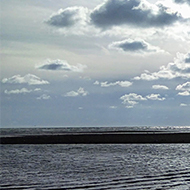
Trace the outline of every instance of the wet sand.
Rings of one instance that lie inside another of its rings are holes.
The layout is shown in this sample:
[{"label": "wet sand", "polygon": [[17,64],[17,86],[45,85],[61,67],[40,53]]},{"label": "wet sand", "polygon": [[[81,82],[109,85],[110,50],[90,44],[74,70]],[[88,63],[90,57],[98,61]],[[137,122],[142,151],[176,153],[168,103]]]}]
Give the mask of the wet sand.
[{"label": "wet sand", "polygon": [[1,145],[2,144],[126,144],[132,144],[132,143],[136,144],[141,143],[141,144],[152,143],[190,143],[190,132],[172,132],[144,131],[138,132],[140,131],[132,131],[112,132],[108,131],[110,132],[85,132],[56,134],[40,135],[33,135],[11,136],[6,136],[0,138]]}]

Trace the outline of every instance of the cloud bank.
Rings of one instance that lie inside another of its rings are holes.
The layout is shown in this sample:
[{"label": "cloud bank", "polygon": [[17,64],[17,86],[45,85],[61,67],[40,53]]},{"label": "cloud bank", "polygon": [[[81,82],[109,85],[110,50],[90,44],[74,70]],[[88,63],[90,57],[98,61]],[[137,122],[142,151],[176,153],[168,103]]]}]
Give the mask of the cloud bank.
[{"label": "cloud bank", "polygon": [[161,66],[159,70],[159,71],[151,73],[149,71],[145,71],[147,72],[141,74],[140,76],[134,77],[134,80],[149,80],[147,81],[162,79],[171,79],[178,78],[189,79],[190,77],[190,56],[189,52],[188,54],[177,53],[177,57],[175,58],[173,63],[168,63],[168,65],[166,66]]},{"label": "cloud bank", "polygon": [[76,72],[83,72],[83,70],[88,66],[84,65],[78,63],[78,64],[74,66],[75,65],[70,65],[67,61],[63,60],[56,59],[58,60],[53,60],[47,59],[44,64],[36,67],[37,68],[43,70],[57,71],[61,71]]},{"label": "cloud bank", "polygon": [[15,75],[12,77],[8,78],[4,78],[2,81],[2,83],[17,84],[21,84],[36,85],[40,85],[49,84],[49,82],[45,80],[43,80],[36,76],[32,74],[28,74],[24,76],[23,77],[19,75]]}]

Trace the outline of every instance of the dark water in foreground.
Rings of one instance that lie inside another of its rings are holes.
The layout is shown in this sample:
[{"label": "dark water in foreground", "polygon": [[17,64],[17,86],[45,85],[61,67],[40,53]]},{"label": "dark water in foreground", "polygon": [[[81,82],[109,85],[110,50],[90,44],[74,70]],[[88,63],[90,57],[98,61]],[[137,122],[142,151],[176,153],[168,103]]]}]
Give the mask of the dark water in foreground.
[{"label": "dark water in foreground", "polygon": [[[79,144],[81,145],[71,144],[60,145],[53,144],[55,145],[1,145],[1,177],[0,188],[3,189],[89,189],[93,190],[108,189],[126,190],[139,189],[165,189],[190,190],[190,144],[116,144]],[[55,131],[52,129],[47,130],[43,129],[43,133]],[[5,129],[4,132],[2,130],[2,135],[10,135]],[[28,133],[29,131],[22,129],[24,133]],[[34,129],[30,131],[34,133]],[[11,135],[15,134],[11,131]],[[71,131],[77,129],[70,129]]]}]

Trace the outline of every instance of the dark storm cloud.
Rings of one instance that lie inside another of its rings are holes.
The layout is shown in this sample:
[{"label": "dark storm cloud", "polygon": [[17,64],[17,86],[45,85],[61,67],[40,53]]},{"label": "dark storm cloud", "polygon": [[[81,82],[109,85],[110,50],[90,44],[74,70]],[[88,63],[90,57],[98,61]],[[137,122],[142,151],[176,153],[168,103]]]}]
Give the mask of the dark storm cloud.
[{"label": "dark storm cloud", "polygon": [[186,3],[190,5],[190,0],[173,0],[177,3]]},{"label": "dark storm cloud", "polygon": [[81,7],[69,7],[65,9],[61,9],[55,14],[50,17],[49,20],[46,21],[47,24],[57,27],[70,27],[81,21],[84,21],[86,18],[87,8]]},{"label": "dark storm cloud", "polygon": [[139,0],[108,0],[103,4],[101,5],[92,12],[90,16],[91,18],[91,22],[95,25],[101,28],[106,28],[119,25],[128,24],[140,27],[159,27],[171,25],[175,22],[179,20],[181,17],[175,12],[169,12],[167,8],[161,5],[157,6],[157,11],[153,11],[148,5],[144,3]]}]

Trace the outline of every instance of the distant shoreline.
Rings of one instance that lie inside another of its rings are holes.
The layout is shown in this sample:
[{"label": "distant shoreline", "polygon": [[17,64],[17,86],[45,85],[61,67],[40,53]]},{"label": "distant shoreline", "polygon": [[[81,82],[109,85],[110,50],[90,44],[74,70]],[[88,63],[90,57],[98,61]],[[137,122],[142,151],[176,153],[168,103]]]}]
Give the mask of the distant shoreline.
[{"label": "distant shoreline", "polygon": [[114,131],[115,132],[106,131],[108,132],[77,132],[72,133],[56,134],[38,135],[6,136],[1,137],[0,140],[1,144],[144,144],[159,143],[157,144],[166,143],[190,143],[190,132],[175,132],[153,131],[123,131],[118,132]]}]

